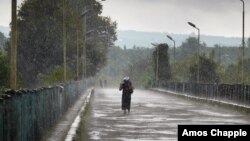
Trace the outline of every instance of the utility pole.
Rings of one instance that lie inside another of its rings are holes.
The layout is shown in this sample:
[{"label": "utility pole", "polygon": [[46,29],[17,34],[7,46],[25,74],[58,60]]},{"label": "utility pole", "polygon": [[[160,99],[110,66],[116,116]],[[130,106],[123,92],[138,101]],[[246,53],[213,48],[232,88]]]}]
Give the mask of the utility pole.
[{"label": "utility pole", "polygon": [[199,78],[200,80],[199,76],[200,78],[199,73],[200,75],[199,61],[199,55],[200,41],[200,29],[194,24],[190,22],[188,22],[189,25],[198,30],[198,43],[197,56],[197,83],[199,83]]},{"label": "utility pole", "polygon": [[175,46],[175,41],[171,36],[167,35],[166,34],[167,38],[169,38],[172,42],[173,40],[174,46],[174,69],[175,67],[176,59],[176,55],[175,51],[176,47],[175,48],[176,44]]},{"label": "utility pole", "polygon": [[77,41],[76,39],[77,45],[77,63],[76,68],[77,66],[76,71],[76,76],[78,81],[79,77],[79,26],[77,23],[77,30],[76,35],[77,33],[76,37],[77,35]]},{"label": "utility pole", "polygon": [[87,42],[86,38],[87,26],[87,19],[86,15],[88,11],[86,12],[85,10],[86,13],[84,15],[84,30],[83,34],[84,32],[83,36],[84,40],[83,47],[83,79],[87,78],[86,77],[86,71],[87,73],[86,68],[87,65],[86,64],[87,61],[85,60],[87,60],[86,53],[87,55],[86,50],[86,40]]},{"label": "utility pole", "polygon": [[83,48],[82,52],[83,50],[82,56],[83,56],[82,60],[83,58],[82,62],[83,68],[82,72],[83,70],[82,79],[84,80],[86,78],[87,68],[86,69],[87,65],[87,58],[86,53],[87,55],[86,50],[86,43],[87,39],[86,41],[87,26],[87,14],[90,10],[91,9],[87,9],[86,5],[84,8],[84,10],[81,15],[83,18],[83,42],[84,40],[83,44]]},{"label": "utility pole", "polygon": [[158,86],[159,76],[159,47],[160,46],[156,47],[156,52],[157,50],[156,55],[156,83]]},{"label": "utility pole", "polygon": [[[83,42],[84,40],[83,47],[83,72],[82,79],[86,79],[87,77],[87,48],[86,44],[87,40],[86,33],[87,35],[87,14],[91,11],[92,7],[91,9],[89,8],[85,5],[83,11],[81,15],[82,16],[84,21],[83,24]],[[85,0],[85,4],[87,4],[87,0]],[[102,0],[100,1],[96,1],[99,2],[104,1],[106,0]]]},{"label": "utility pole", "polygon": [[243,85],[244,83],[244,55],[245,43],[244,38],[245,40],[245,31],[244,33],[245,29],[245,9],[244,0],[241,0],[241,1],[243,4],[242,19],[242,70],[241,73],[242,71],[241,77],[241,81]]},{"label": "utility pole", "polygon": [[17,22],[16,20],[17,14],[16,12],[17,0],[12,0],[12,14],[11,31],[11,38],[10,59],[10,88],[12,89],[16,89],[16,85],[17,77],[16,79],[17,67],[16,61],[17,51]]},{"label": "utility pole", "polygon": [[64,83],[66,83],[67,79],[67,71],[66,73],[67,69],[66,54],[67,49],[66,51],[66,42],[67,44],[66,39],[66,22],[65,24],[66,19],[66,15],[64,14],[66,14],[65,9],[65,0],[63,0],[63,58],[64,62],[63,60],[64,64]]}]

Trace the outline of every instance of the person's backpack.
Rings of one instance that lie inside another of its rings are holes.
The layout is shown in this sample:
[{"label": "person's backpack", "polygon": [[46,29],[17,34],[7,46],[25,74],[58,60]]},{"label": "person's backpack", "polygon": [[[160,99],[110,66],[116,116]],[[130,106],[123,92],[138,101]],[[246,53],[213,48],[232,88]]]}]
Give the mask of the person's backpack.
[{"label": "person's backpack", "polygon": [[124,82],[125,88],[129,93],[133,93],[133,89],[134,89],[131,82],[130,81],[126,81]]}]

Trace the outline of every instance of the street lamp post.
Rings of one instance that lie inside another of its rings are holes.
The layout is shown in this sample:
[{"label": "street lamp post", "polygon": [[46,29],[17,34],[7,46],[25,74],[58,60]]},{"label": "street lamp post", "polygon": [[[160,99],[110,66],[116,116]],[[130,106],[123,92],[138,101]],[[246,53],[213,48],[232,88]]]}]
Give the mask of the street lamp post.
[{"label": "street lamp post", "polygon": [[175,41],[171,36],[167,35],[166,34],[167,38],[169,38],[172,42],[173,40],[174,46],[174,67],[175,65],[175,55],[176,57],[175,52]]},{"label": "street lamp post", "polygon": [[155,84],[158,85],[159,73],[159,53],[158,44],[152,43],[151,43],[155,48],[156,53],[155,60]]},{"label": "street lamp post", "polygon": [[167,38],[169,38],[172,42],[173,40],[174,46],[174,58],[173,56],[174,59],[173,72],[175,75],[175,67],[176,69],[175,65],[176,61],[175,60],[175,55],[176,57],[175,52],[175,41],[171,36],[167,35],[166,34]]},{"label": "street lamp post", "polygon": [[[84,21],[83,24],[84,28],[83,26],[83,41],[84,39],[83,48],[83,73],[82,78],[85,79],[87,78],[87,55],[86,50],[87,52],[86,47],[87,36],[86,38],[87,32],[87,15],[91,10],[92,9],[88,9],[86,5],[84,8],[84,10],[81,15],[82,16]],[[101,2],[106,0],[99,0],[101,1],[97,1],[97,2]]]},{"label": "street lamp post", "polygon": [[197,75],[197,81],[199,84],[199,72],[200,74],[199,65],[199,53],[200,39],[200,29],[194,24],[190,22],[188,22],[189,25],[198,30],[198,47],[197,52],[198,50],[197,59],[197,72],[198,70]]},{"label": "street lamp post", "polygon": [[245,43],[244,38],[245,40],[245,31],[244,33],[245,29],[245,9],[244,0],[239,0],[241,1],[243,5],[242,18],[242,69],[241,80],[243,84],[244,82],[244,55]]},{"label": "street lamp post", "polygon": [[156,53],[156,83],[158,87],[159,75],[159,47],[156,47],[157,52]]},{"label": "street lamp post", "polygon": [[83,24],[83,41],[84,39],[83,48],[83,59],[82,57],[83,61],[83,70],[82,79],[86,78],[86,57],[87,59],[86,54],[86,34],[87,26],[86,28],[87,24],[87,20],[86,22],[87,18],[86,15],[90,10],[91,9],[87,9],[85,5],[83,13],[80,15],[83,16],[83,21],[84,19]]}]

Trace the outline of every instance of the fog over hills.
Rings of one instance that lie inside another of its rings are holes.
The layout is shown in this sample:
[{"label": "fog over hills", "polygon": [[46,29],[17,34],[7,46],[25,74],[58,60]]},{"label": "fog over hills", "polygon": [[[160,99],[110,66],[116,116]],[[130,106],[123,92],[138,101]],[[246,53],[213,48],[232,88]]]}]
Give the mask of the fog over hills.
[{"label": "fog over hills", "polygon": [[[126,31],[119,30],[118,29],[117,34],[118,39],[115,44],[118,46],[122,47],[126,46],[128,48],[132,48],[133,46],[142,47],[152,47],[151,43],[167,43],[171,46],[173,46],[173,44],[166,36],[167,34],[169,35],[176,40],[176,45],[177,47],[181,45],[188,37],[196,37],[198,36],[194,33],[187,35],[189,34],[171,34],[167,33],[155,32],[148,32],[134,31],[130,30]],[[229,47],[236,46],[240,46],[241,44],[241,38],[233,37],[214,36],[202,35],[201,34],[201,39],[200,39],[202,43],[204,42],[206,43],[208,47],[212,47],[216,44],[223,46],[231,46]]]},{"label": "fog over hills", "polygon": [[[125,31],[126,30],[118,30],[117,33],[118,40],[115,43],[115,45],[122,47],[126,46],[128,48],[132,48],[133,46],[140,47],[152,47],[152,43],[167,43],[171,46],[173,46],[173,43],[167,38],[166,37],[167,33],[169,35],[176,40],[176,45],[177,47],[181,45],[188,37],[197,37],[197,34],[194,33],[190,34],[177,34],[158,32],[146,32],[129,30]],[[201,39],[200,39],[202,43],[204,42],[206,43],[208,47],[214,47],[215,43],[222,46],[237,47],[241,45],[241,38],[237,37],[229,37],[217,36],[201,35]],[[9,33],[10,29],[9,27],[0,26],[0,32],[1,32],[6,36],[4,37],[9,37]],[[244,40],[247,41],[247,40],[248,39]]]}]

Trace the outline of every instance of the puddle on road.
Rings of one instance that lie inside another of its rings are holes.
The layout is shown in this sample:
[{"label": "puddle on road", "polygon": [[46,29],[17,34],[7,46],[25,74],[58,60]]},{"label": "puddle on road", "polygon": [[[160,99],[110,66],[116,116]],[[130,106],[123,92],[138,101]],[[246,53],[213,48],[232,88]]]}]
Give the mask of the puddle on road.
[{"label": "puddle on road", "polygon": [[96,118],[104,117],[108,115],[106,114],[94,113],[93,117]]},{"label": "puddle on road", "polygon": [[101,133],[98,131],[91,131],[90,133],[89,131],[90,139],[95,140],[100,140],[101,139],[100,135],[101,137]]}]

